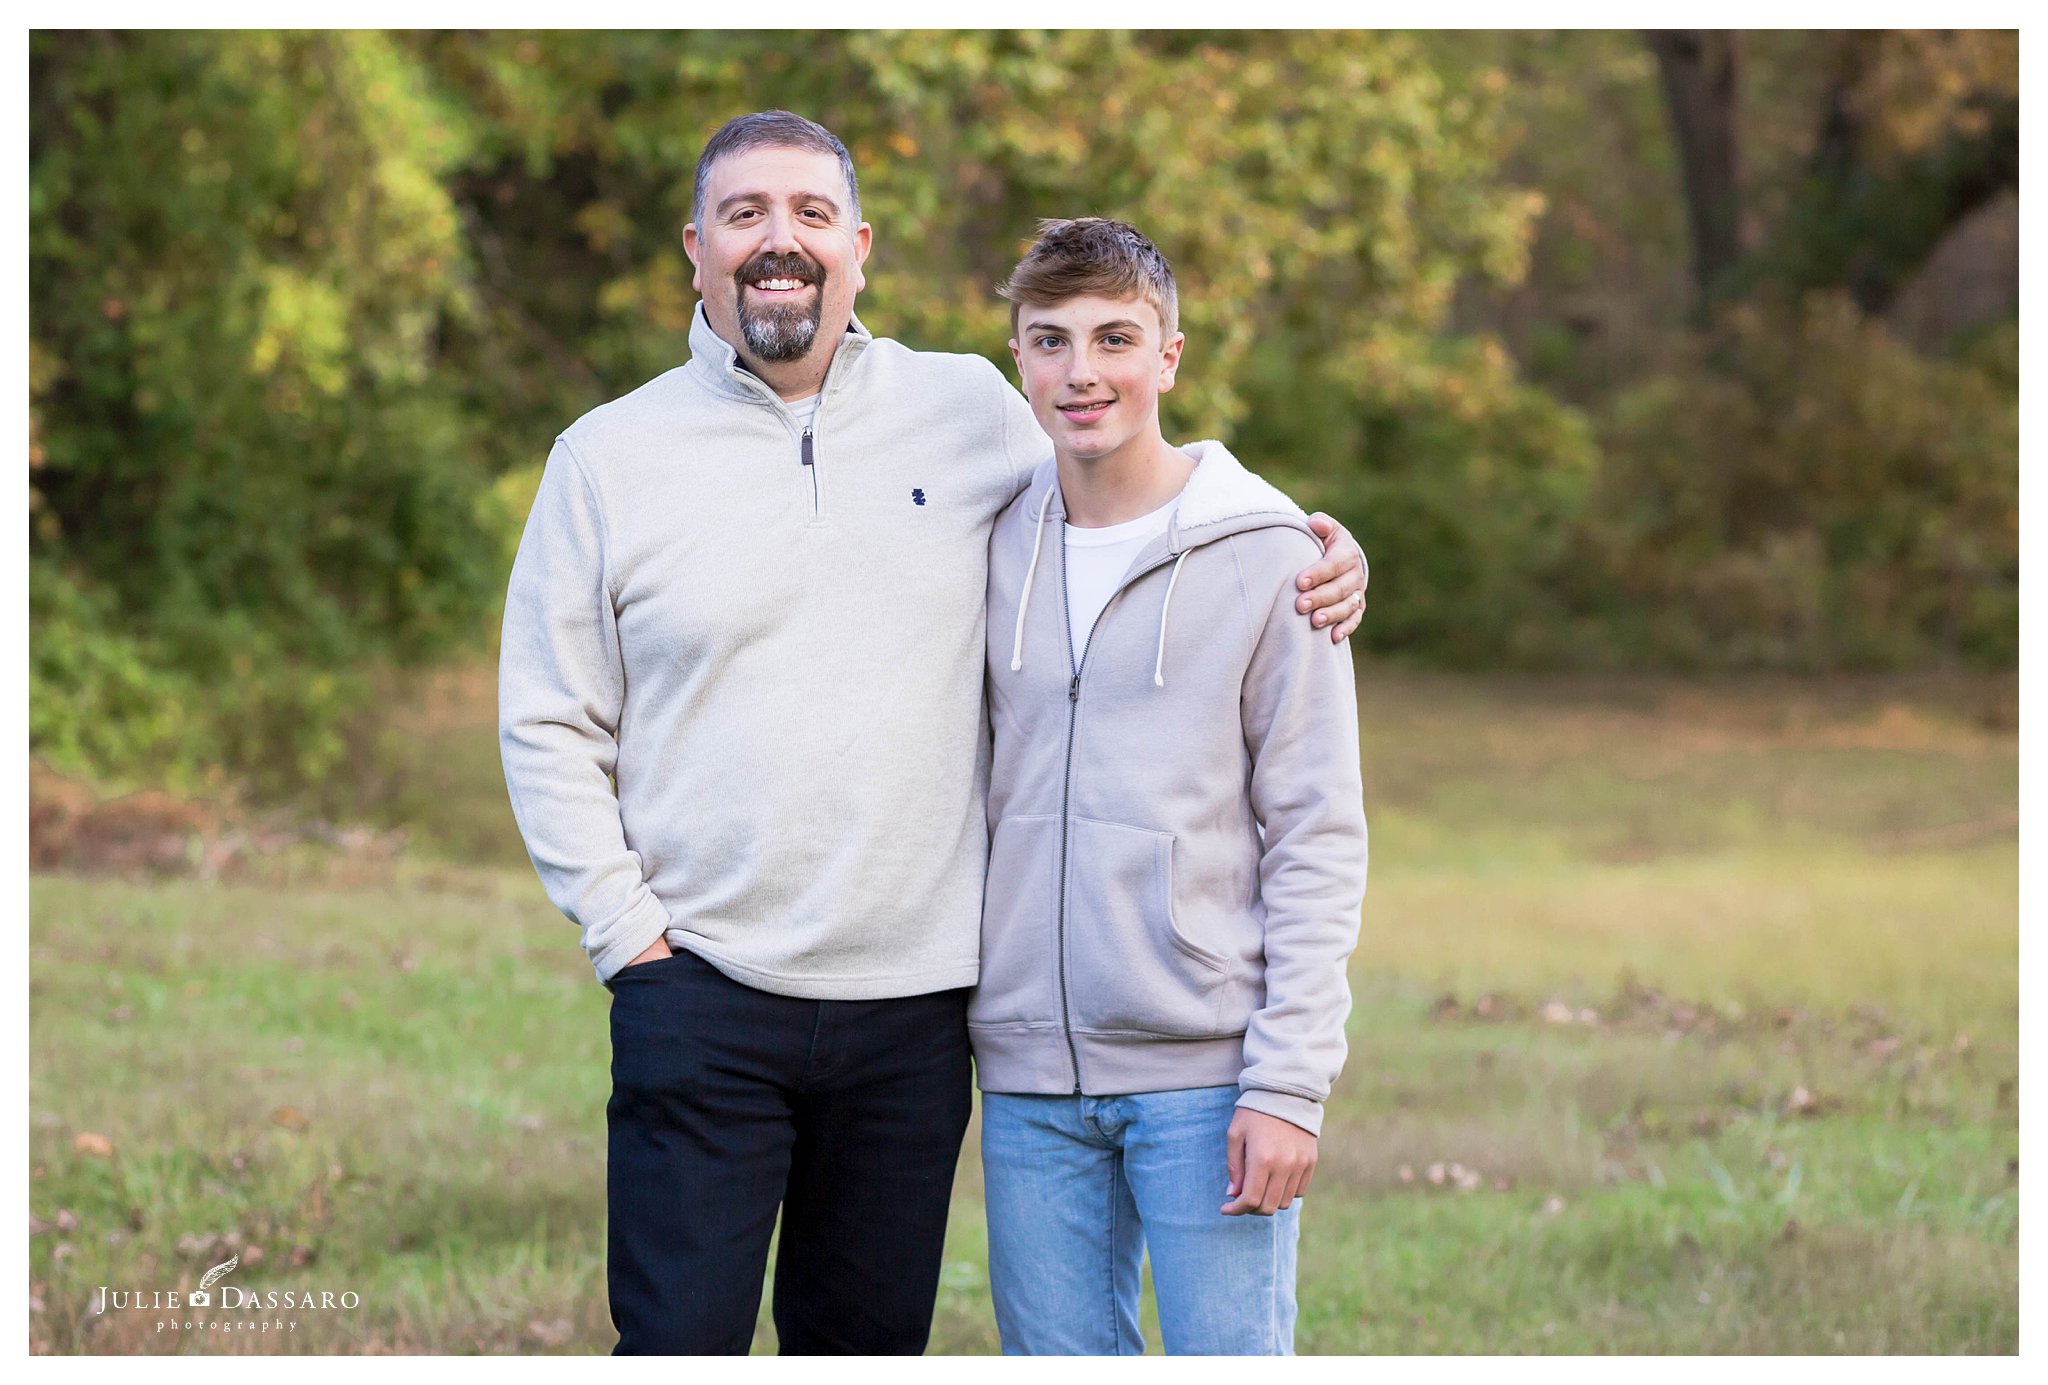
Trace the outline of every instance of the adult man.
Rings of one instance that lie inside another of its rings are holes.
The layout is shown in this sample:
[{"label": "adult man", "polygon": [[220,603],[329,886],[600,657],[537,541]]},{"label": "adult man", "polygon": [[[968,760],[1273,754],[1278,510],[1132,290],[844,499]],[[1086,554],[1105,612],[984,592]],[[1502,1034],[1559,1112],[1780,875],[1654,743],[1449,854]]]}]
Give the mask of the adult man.
[{"label": "adult man", "polygon": [[[549,896],[578,924],[597,975],[613,989],[608,1276],[620,1352],[745,1352],[751,1339],[770,1233],[782,1213],[773,1312],[784,1352],[916,1353],[927,1340],[954,1166],[970,1108],[964,988],[974,983],[984,868],[987,735],[981,700],[987,534],[1047,446],[1024,401],[984,359],[914,352],[868,333],[852,314],[871,240],[849,155],[831,132],[783,111],[729,121],[704,148],[685,242],[701,298],[687,363],[581,418],[556,440],[511,578],[501,650],[501,744],[513,809]],[[1355,626],[1363,578],[1340,530],[1309,594],[1340,634]]]}]

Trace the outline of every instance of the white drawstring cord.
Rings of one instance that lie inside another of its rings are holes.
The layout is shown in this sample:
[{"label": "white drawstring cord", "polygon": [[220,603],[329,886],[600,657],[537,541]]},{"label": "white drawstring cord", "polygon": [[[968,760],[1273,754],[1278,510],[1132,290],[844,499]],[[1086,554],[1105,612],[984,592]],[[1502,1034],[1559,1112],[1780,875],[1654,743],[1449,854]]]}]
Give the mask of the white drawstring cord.
[{"label": "white drawstring cord", "polygon": [[1054,492],[1053,488],[1049,486],[1041,503],[1034,532],[1034,547],[1017,616],[1010,669],[1014,672],[1021,670],[1021,654],[1025,617],[1042,545],[1042,531],[1050,501]]},{"label": "white drawstring cord", "polygon": [[1167,615],[1174,586],[1177,581],[1179,571],[1192,549],[1182,551],[1174,566],[1166,593],[1162,603],[1154,679],[1155,686],[1163,687],[1163,665],[1164,643],[1167,625]]}]

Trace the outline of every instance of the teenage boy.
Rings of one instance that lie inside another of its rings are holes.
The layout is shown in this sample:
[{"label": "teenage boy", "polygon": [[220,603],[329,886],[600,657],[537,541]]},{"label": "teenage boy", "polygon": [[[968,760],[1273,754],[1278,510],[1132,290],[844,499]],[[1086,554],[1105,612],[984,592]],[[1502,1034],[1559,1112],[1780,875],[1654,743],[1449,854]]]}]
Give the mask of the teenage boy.
[{"label": "teenage boy", "polygon": [[1300,509],[1211,441],[1176,449],[1161,436],[1157,397],[1173,385],[1182,350],[1172,269],[1146,237],[1119,221],[1052,221],[1005,285],[1024,392],[1056,452],[996,522],[988,560],[988,681],[994,752],[980,978],[968,1011],[979,1080],[992,1290],[1006,1354],[1137,1354],[1140,1253],[1149,1249],[1164,1347],[1171,1354],[1290,1354],[1299,1206],[1315,1165],[1322,1106],[1345,1056],[1346,962],[1357,937],[1367,860],[1351,658],[1293,614],[1294,574],[1318,549]]}]

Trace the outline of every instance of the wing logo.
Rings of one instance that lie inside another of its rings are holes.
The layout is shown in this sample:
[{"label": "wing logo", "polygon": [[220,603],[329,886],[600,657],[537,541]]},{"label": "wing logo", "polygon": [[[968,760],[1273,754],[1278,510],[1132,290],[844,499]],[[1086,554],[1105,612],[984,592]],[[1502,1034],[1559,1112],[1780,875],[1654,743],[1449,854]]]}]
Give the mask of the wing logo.
[{"label": "wing logo", "polygon": [[187,1299],[188,1305],[201,1307],[210,1306],[210,1296],[208,1292],[214,1283],[238,1267],[239,1261],[238,1253],[228,1261],[217,1265],[206,1272],[195,1291]]}]

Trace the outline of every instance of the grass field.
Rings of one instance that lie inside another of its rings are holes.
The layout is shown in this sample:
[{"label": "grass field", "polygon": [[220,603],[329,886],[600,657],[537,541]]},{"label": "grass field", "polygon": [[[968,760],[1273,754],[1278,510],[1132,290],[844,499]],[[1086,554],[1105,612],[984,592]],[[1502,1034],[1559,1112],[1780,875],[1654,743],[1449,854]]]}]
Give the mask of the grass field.
[{"label": "grass field", "polygon": [[[1353,976],[1352,1058],[1331,1108],[1302,1233],[1299,1349],[1304,1352],[2013,1352],[2018,1341],[2017,719],[2013,681],[1471,681],[1365,669],[1360,686],[1374,869]],[[372,886],[337,890],[314,865],[282,866],[263,884],[148,883],[42,875],[31,880],[31,1349],[46,1352],[593,1352],[611,1347],[602,1276],[607,999],[521,856],[498,785],[487,673],[442,679],[363,767],[386,819],[407,824],[415,846]],[[101,1290],[185,1290],[231,1254],[240,1264],[214,1291],[358,1294],[358,1307],[227,1315],[297,1322],[289,1332],[162,1330],[200,1314],[97,1307]],[[992,1352],[973,1132],[957,1195],[932,1350]]]}]

